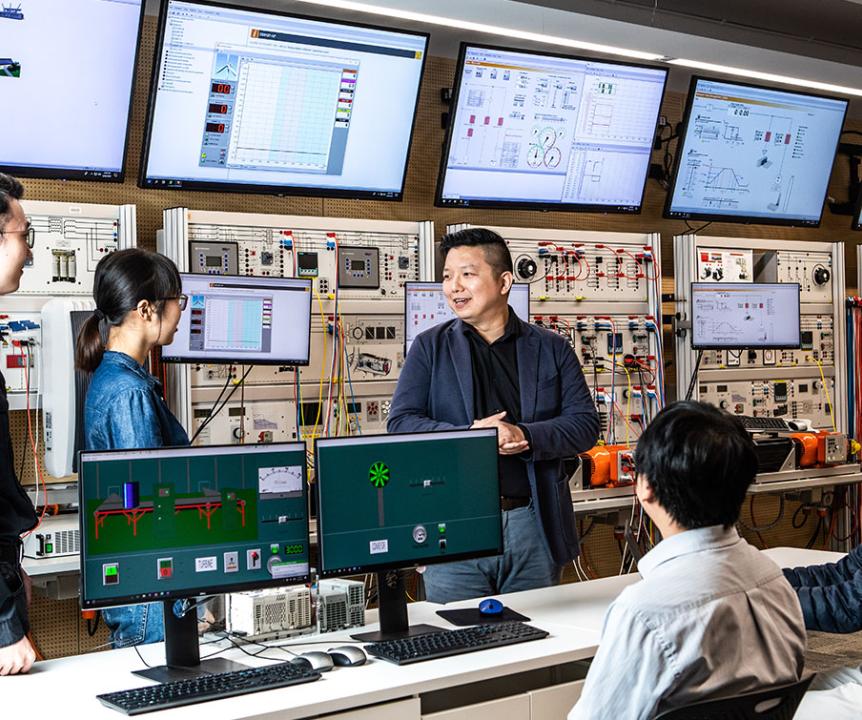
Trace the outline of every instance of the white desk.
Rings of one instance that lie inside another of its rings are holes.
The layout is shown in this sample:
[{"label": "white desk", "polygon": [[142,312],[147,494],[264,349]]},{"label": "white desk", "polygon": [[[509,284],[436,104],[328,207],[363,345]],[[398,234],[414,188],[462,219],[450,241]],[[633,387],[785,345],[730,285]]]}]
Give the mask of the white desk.
[{"label": "white desk", "polygon": [[[236,720],[244,718],[288,720],[340,713],[329,720],[418,720],[422,717],[432,720],[467,717],[477,720],[487,717],[553,720],[565,717],[564,707],[570,707],[579,692],[575,682],[561,687],[569,694],[557,698],[550,713],[540,694],[553,688],[490,701],[452,712],[421,716],[419,697],[424,694],[494,679],[519,677],[532,670],[553,668],[594,656],[605,610],[623,587],[639,580],[636,574],[500,596],[507,605],[530,616],[532,624],[552,633],[544,640],[400,667],[376,659],[361,667],[336,668],[317,682],[166,711],[154,717],[176,720],[197,719],[203,712],[208,720]],[[101,705],[94,695],[149,684],[129,672],[143,666],[133,648],[72,657],[39,663],[28,676],[0,679],[5,707],[28,707],[38,698],[39,716],[118,720],[120,714]],[[837,561],[843,554],[780,548],[765,552],[784,567]],[[411,623],[429,622],[445,628],[449,626],[434,613],[440,606],[429,603],[415,603],[409,606]],[[162,645],[140,646],[143,657],[152,665],[163,662]],[[251,665],[266,663],[233,649],[223,656]],[[308,640],[331,640],[334,646],[347,637],[346,631]],[[476,607],[477,600],[446,605]],[[273,658],[283,654],[275,648],[265,654]],[[210,654],[213,646],[203,646],[202,655]],[[308,649],[326,649],[328,645],[314,645]]]}]

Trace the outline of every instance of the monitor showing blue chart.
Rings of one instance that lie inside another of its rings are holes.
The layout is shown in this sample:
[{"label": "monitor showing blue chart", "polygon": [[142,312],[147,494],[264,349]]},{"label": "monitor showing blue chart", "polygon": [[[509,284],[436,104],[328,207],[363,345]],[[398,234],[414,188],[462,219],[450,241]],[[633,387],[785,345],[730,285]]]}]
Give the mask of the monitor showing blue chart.
[{"label": "monitor showing blue chart", "polygon": [[207,363],[305,365],[309,362],[310,340],[311,280],[305,279],[209,275],[182,273],[182,292],[188,297],[187,306],[181,317],[173,342],[162,349],[162,360],[169,362],[203,362]]},{"label": "monitor showing blue chart", "polygon": [[[415,338],[421,333],[456,317],[443,292],[441,282],[406,282],[405,287],[405,355],[410,349]],[[519,318],[525,322],[530,322],[530,285],[526,283],[514,283],[510,291],[509,304]]]},{"label": "monitor showing blue chart", "polygon": [[453,108],[438,183],[436,204],[448,207],[509,207],[606,212],[639,212],[642,202],[656,125],[667,75],[667,69],[494,47],[463,44],[457,68]]},{"label": "monitor showing blue chart", "polygon": [[677,150],[676,167],[665,211],[666,218],[696,219],[811,226],[819,225],[832,167],[848,103],[843,99],[694,77],[690,91],[683,132]]},{"label": "monitor showing blue chart", "polygon": [[428,34],[292,16],[275,11],[253,10],[205,0],[166,0],[162,8],[140,182],[143,187],[221,190],[400,200],[427,48]]},{"label": "monitor showing blue chart", "polygon": [[691,287],[691,301],[692,347],[697,350],[717,349],[780,348],[800,348],[800,285],[793,283],[693,283]]}]

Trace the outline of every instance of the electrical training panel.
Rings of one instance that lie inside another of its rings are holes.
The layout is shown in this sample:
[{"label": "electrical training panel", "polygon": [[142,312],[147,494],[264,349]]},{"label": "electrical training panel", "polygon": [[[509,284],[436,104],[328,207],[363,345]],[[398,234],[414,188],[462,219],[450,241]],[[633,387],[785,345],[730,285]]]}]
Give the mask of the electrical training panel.
[{"label": "electrical training panel", "polygon": [[[399,222],[194,211],[177,207],[164,212],[164,229],[159,235],[159,250],[174,260],[182,272],[309,278],[313,284],[310,365],[297,368],[289,366],[254,366],[243,384],[197,439],[195,444],[253,443],[311,439],[322,434],[384,433],[392,396],[404,359],[404,282],[432,279],[433,226],[429,223]],[[199,363],[169,366],[169,386],[172,406],[183,423],[193,435],[209,415],[222,387],[236,385],[247,367]]]},{"label": "electrical training panel", "polygon": [[[43,356],[41,311],[46,302],[56,297],[91,298],[96,265],[101,258],[115,250],[135,246],[136,210],[134,204],[124,206],[21,200],[22,207],[35,232],[32,260],[25,265],[18,291],[0,299],[0,370],[5,378],[11,410],[38,409],[41,405],[41,396],[60,368],[73,362],[71,357]],[[62,431],[74,434],[74,414],[70,417],[59,417]]]},{"label": "electrical training panel", "polygon": [[728,349],[703,351],[696,381],[693,386],[693,398],[712,404],[732,414],[760,418],[781,418],[792,421],[801,430],[791,435],[755,436],[760,466],[759,483],[779,483],[790,478],[801,487],[822,472],[839,473],[845,465],[849,472],[858,472],[858,463],[848,463],[847,402],[846,324],[844,318],[844,248],[842,243],[811,243],[780,240],[703,237],[691,234],[674,237],[675,265],[677,397],[685,397],[698,356],[691,346],[691,283],[795,283],[800,285],[800,349]]},{"label": "electrical training panel", "polygon": [[[663,365],[660,330],[661,271],[659,234],[587,232],[501,227],[488,227],[506,240],[513,259],[515,282],[530,284],[530,322],[564,336],[576,353],[600,417],[600,445],[618,445],[630,453],[645,426],[663,404]],[[584,461],[571,482],[574,502],[605,497],[631,495],[635,474],[583,473]],[[447,233],[471,226],[448,226]],[[436,274],[442,278],[442,266]]]}]

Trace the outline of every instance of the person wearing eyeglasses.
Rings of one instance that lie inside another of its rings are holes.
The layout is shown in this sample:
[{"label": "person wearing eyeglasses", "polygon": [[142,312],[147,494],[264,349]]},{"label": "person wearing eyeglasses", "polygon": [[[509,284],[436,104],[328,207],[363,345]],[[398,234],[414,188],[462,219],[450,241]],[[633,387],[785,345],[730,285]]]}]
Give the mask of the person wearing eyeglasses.
[{"label": "person wearing eyeglasses", "polygon": [[[115,252],[102,258],[96,268],[94,280],[95,311],[82,327],[77,339],[76,366],[92,376],[84,406],[84,446],[86,450],[139,449],[189,445],[189,436],[164,402],[161,384],[145,367],[149,354],[155,347],[170,344],[175,334],[188,298],[181,292],[181,281],[177,268],[168,257],[135,247]],[[113,647],[124,647],[164,640],[164,621],[160,602],[102,610],[102,616],[110,631]]]},{"label": "person wearing eyeglasses", "polygon": [[[27,636],[29,629],[28,602],[28,579],[21,567],[21,534],[30,530],[38,523],[33,505],[20,484],[16,476],[9,422],[9,410],[5,379],[0,372],[0,676],[28,672],[35,659],[35,652]],[[20,202],[25,190],[18,180],[0,172],[0,295],[10,294],[18,289],[25,264],[32,259],[33,233]]]}]

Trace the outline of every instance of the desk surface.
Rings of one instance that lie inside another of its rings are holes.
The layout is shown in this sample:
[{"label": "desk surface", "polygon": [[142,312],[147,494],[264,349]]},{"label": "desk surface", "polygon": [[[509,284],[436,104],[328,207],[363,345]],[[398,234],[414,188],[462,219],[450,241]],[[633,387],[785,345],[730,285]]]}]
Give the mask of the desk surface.
[{"label": "desk surface", "polygon": [[[530,616],[532,624],[551,632],[548,639],[400,667],[373,658],[365,666],[333,669],[318,682],[211,702],[203,706],[208,720],[236,720],[243,718],[290,720],[393,700],[455,686],[567,663],[593,656],[597,647],[605,609],[623,588],[639,579],[635,574],[506,595],[501,598],[507,605]],[[103,706],[95,698],[96,694],[146,685],[150,682],[129,674],[143,665],[134,648],[71,657],[38,663],[28,676],[0,679],[5,706],[26,708],[38,697],[40,715],[62,717],[70,715],[118,720],[120,714]],[[778,547],[765,552],[783,566],[823,563],[838,560],[843,554]],[[416,603],[409,606],[411,623],[429,622],[444,628],[450,626],[435,614],[441,606],[430,603]],[[348,634],[343,632],[308,638],[319,643],[306,649],[322,649],[343,643]],[[158,716],[180,720],[200,717],[201,705],[166,711]],[[140,646],[140,653],[149,664],[163,663],[163,645]],[[248,657],[233,648],[222,656],[251,665],[265,664],[267,660]],[[274,648],[265,654],[274,660],[285,653]],[[478,600],[446,605],[475,607]],[[289,643],[292,650],[301,653],[301,641]],[[207,656],[215,646],[203,646],[202,655]]]}]

